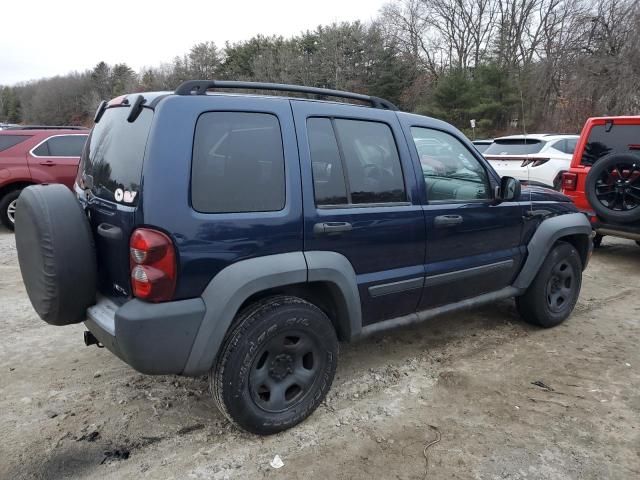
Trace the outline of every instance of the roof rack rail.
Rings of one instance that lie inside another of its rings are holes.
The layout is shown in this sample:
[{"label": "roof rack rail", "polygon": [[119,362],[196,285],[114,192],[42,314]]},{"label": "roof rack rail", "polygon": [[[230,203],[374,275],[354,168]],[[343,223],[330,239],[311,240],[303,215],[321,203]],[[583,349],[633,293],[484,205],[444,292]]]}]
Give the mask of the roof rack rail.
[{"label": "roof rack rail", "polygon": [[3,128],[6,130],[88,130],[88,127],[78,126],[53,126],[31,125],[18,125],[16,126],[12,126]]},{"label": "roof rack rail", "polygon": [[387,100],[378,97],[337,90],[286,84],[258,82],[234,81],[206,80],[190,80],[184,82],[177,87],[174,93],[178,95],[205,95],[207,90],[216,88],[231,89],[268,90],[302,93],[313,95],[343,98],[361,101],[369,103],[374,108],[393,110],[399,110],[397,106]]}]

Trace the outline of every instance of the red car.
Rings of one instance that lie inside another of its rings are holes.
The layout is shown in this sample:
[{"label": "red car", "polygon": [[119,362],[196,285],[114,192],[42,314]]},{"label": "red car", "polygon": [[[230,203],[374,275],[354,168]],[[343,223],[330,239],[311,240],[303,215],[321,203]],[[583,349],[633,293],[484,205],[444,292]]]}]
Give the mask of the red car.
[{"label": "red car", "polygon": [[81,152],[88,135],[88,130],[80,128],[66,127],[25,127],[0,130],[0,222],[13,231],[17,199],[22,189],[30,184],[49,183],[62,183],[72,189],[77,170]]},{"label": "red car", "polygon": [[563,175],[562,187],[565,194],[572,198],[575,204],[589,215],[597,234],[594,241],[598,247],[604,235],[612,235],[635,240],[640,243],[640,116],[627,116],[625,117],[601,117],[588,119],[581,133],[572,161],[570,170]]}]

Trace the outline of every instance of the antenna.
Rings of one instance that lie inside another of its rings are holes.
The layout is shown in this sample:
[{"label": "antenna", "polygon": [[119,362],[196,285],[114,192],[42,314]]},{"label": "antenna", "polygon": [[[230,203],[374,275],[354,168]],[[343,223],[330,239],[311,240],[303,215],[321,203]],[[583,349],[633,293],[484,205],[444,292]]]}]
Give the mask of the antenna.
[{"label": "antenna", "polygon": [[[521,84],[520,71],[518,71],[517,78],[521,104],[521,110],[522,124],[524,140],[525,145],[527,145],[527,136],[524,104],[522,87]],[[529,201],[530,211],[533,215],[532,194],[530,179],[530,162],[527,165],[527,184],[529,188]]]}]

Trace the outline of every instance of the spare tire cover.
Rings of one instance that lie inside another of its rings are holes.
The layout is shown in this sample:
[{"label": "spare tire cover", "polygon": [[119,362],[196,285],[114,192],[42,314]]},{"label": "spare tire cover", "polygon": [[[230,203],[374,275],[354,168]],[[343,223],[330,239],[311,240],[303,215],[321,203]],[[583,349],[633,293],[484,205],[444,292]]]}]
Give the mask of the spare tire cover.
[{"label": "spare tire cover", "polygon": [[88,220],[74,194],[66,186],[59,184],[29,186],[22,191],[17,203],[15,227],[15,235],[19,264],[26,290],[33,307],[42,319],[51,325],[66,325],[83,321],[87,308],[95,303],[96,289],[96,263],[94,243]]},{"label": "spare tire cover", "polygon": [[627,210],[610,208],[602,203],[597,195],[597,191],[598,181],[604,173],[622,165],[627,165],[634,172],[640,169],[640,158],[634,155],[613,153],[598,160],[590,169],[585,184],[585,191],[587,199],[595,212],[602,218],[610,222],[617,223],[632,223],[640,221],[640,207],[638,198],[640,185],[640,179],[633,175],[622,180],[629,180],[628,184],[621,187],[625,194],[630,191],[631,195],[629,197],[637,206]]}]

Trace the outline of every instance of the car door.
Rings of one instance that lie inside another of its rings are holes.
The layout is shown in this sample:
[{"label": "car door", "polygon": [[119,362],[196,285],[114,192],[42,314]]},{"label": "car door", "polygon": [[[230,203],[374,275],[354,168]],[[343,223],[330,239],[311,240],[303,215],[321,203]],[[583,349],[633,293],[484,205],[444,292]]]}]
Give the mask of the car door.
[{"label": "car door", "polygon": [[29,168],[33,177],[39,181],[62,183],[72,189],[76,175],[81,154],[83,148],[88,134],[61,134],[49,136],[31,149],[28,155],[28,160]]},{"label": "car door", "polygon": [[498,178],[468,142],[452,132],[438,129],[413,117],[403,119],[403,127],[412,144],[412,155],[423,176],[422,182],[427,241],[425,270],[426,274],[424,290],[418,309],[425,309],[447,304],[501,289],[511,284],[523,260],[524,248],[521,244],[523,222],[521,206],[518,202],[506,202],[497,204],[492,200],[494,188],[498,183]]},{"label": "car door", "polygon": [[304,230],[305,251],[326,251],[337,252],[348,259],[356,274],[362,309],[364,325],[415,312],[421,294],[424,272],[425,238],[424,216],[419,202],[416,180],[407,145],[394,112],[370,108],[305,101],[292,101],[303,180]]}]

